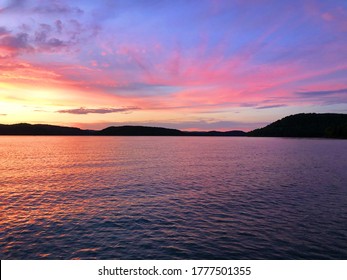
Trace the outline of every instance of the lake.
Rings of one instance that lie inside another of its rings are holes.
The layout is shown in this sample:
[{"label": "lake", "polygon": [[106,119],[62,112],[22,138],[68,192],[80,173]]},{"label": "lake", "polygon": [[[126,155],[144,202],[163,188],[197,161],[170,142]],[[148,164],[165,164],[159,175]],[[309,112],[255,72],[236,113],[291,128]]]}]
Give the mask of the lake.
[{"label": "lake", "polygon": [[347,140],[224,137],[92,137],[58,136],[0,136],[0,259],[347,259]]}]

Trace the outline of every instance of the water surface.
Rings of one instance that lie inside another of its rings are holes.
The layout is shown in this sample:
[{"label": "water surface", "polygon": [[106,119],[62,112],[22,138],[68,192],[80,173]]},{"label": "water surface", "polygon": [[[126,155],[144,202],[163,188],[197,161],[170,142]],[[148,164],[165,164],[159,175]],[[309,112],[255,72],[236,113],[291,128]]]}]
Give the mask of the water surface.
[{"label": "water surface", "polygon": [[198,137],[95,137],[1,136],[0,141],[0,259],[343,259],[347,259],[347,140],[334,140],[266,138]]}]

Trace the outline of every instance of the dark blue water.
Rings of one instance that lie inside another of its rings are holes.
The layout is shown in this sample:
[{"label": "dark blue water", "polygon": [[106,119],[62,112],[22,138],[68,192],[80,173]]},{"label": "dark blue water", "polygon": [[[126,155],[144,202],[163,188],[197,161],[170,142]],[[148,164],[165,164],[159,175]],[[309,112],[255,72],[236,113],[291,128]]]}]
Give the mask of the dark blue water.
[{"label": "dark blue water", "polygon": [[347,259],[347,140],[324,140],[256,138],[178,137],[0,137],[0,259]]}]

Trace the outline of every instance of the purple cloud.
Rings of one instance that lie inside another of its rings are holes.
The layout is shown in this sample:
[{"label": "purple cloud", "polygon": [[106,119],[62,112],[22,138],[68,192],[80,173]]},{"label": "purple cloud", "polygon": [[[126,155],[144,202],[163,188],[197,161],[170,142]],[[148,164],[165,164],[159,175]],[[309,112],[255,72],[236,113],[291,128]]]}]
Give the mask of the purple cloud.
[{"label": "purple cloud", "polygon": [[66,41],[55,37],[56,33],[57,35],[61,34],[63,26],[62,22],[59,20],[60,21],[56,21],[54,25],[52,26],[48,24],[40,24],[40,28],[35,32],[34,39],[36,45],[39,49],[47,51],[53,51],[56,49],[60,49],[63,47],[68,47],[69,45],[73,45],[72,42],[72,38],[70,38]]},{"label": "purple cloud", "polygon": [[40,1],[39,3],[35,3],[39,1],[15,0],[10,0],[7,6],[0,8],[0,12],[8,12],[19,9],[24,9],[30,12],[41,14],[84,14],[83,10],[77,7],[73,7],[68,5],[68,4],[61,1],[49,1],[48,3],[44,3],[48,1]]},{"label": "purple cloud", "polygon": [[301,96],[304,97],[311,97],[324,96],[336,94],[346,94],[347,92],[347,88],[342,88],[344,89],[332,90],[314,91],[310,91],[296,92],[296,94]]},{"label": "purple cloud", "polygon": [[9,34],[1,37],[0,42],[0,46],[18,50],[19,49],[24,49],[31,50],[32,48],[29,43],[29,35],[26,33],[19,33],[16,35],[11,35]]},{"label": "purple cloud", "polygon": [[63,30],[63,24],[61,20],[56,20],[55,23],[56,31],[59,33],[57,34],[61,34]]},{"label": "purple cloud", "polygon": [[7,28],[2,26],[0,28],[0,36],[6,35],[10,33],[8,29],[7,31]]},{"label": "purple cloud", "polygon": [[25,6],[25,0],[11,0],[13,1],[9,1],[9,4],[3,8],[0,8],[0,13],[3,12],[4,12],[17,9],[18,8],[23,8],[21,7]]},{"label": "purple cloud", "polygon": [[72,7],[67,4],[60,2],[56,1],[54,2],[50,2],[39,5],[33,8],[33,11],[37,13],[46,14],[83,14],[84,12],[83,10],[77,7]]},{"label": "purple cloud", "polygon": [[287,107],[287,105],[285,104],[277,104],[275,105],[260,106],[255,108],[256,109],[269,109],[274,108]]},{"label": "purple cloud", "polygon": [[51,52],[68,51],[75,46],[78,45],[81,40],[85,40],[90,36],[89,31],[85,28],[76,20],[70,20],[64,23],[60,20],[56,20],[53,24],[49,24],[43,23],[34,28],[27,25],[21,25],[22,30],[27,30],[27,32],[20,32],[16,33],[7,29],[6,27],[0,25],[0,48],[4,49],[11,53],[11,56],[17,56],[23,53],[28,52],[40,53],[41,52]]},{"label": "purple cloud", "polygon": [[61,110],[55,111],[58,113],[78,114],[106,114],[113,113],[126,112],[130,112],[134,110],[138,110],[141,108],[136,107],[116,108],[102,108],[94,109],[81,107],[79,108],[73,109]]}]

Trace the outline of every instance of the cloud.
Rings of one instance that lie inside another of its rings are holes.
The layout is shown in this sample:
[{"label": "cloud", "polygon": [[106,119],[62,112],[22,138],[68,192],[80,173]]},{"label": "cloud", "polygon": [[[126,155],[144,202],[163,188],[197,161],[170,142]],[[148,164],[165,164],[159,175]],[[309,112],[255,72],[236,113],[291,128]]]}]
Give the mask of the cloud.
[{"label": "cloud", "polygon": [[54,25],[44,24],[40,24],[39,28],[36,31],[34,35],[34,41],[33,39],[35,45],[38,50],[49,51],[53,52],[57,50],[61,50],[62,48],[71,46],[77,43],[76,36],[77,30],[73,30],[73,33],[68,36],[67,40],[63,40],[56,37],[57,36],[61,36],[63,29],[63,25],[62,21],[58,20],[59,21],[55,21]]},{"label": "cloud", "polygon": [[7,116],[7,114],[0,114],[0,116]]},{"label": "cloud", "polygon": [[304,97],[310,97],[325,96],[339,94],[346,94],[347,92],[347,88],[343,88],[343,89],[334,90],[330,90],[314,91],[308,91],[296,92],[297,95]]},{"label": "cloud", "polygon": [[[0,58],[6,58],[18,56],[29,52],[35,54],[64,52],[69,53],[72,51],[80,50],[80,43],[86,44],[88,40],[96,35],[99,29],[83,21],[83,19],[67,18],[55,19],[52,14],[52,19],[42,19],[38,23],[29,20],[24,16],[17,27],[10,27],[6,22],[6,18],[5,16],[2,22],[0,19]],[[20,13],[24,13],[23,9]]]},{"label": "cloud", "polygon": [[44,4],[40,6],[37,6],[33,8],[33,11],[37,13],[48,14],[83,14],[83,10],[77,7],[72,7],[66,4],[60,3],[62,2],[58,2],[54,1],[56,2],[49,2]]},{"label": "cloud", "polygon": [[[9,0],[7,6],[0,8],[0,12],[9,12],[19,10],[25,10],[26,12],[42,14],[72,14],[79,15],[85,13],[81,8],[75,7],[70,6],[62,1],[39,1],[15,0]],[[40,2],[37,5],[36,2]]]},{"label": "cloud", "polygon": [[0,47],[7,48],[12,50],[16,50],[23,49],[31,50],[32,48],[29,44],[29,35],[26,33],[25,33],[22,32],[15,35],[11,35],[9,34],[1,37],[0,42]]},{"label": "cloud", "polygon": [[68,45],[63,41],[59,39],[55,38],[50,38],[52,39],[49,39],[46,43],[47,46],[54,47],[60,47]]},{"label": "cloud", "polygon": [[63,30],[63,24],[61,20],[56,20],[55,23],[55,27],[59,35],[60,34],[61,34]]},{"label": "cloud", "polygon": [[[25,32],[20,32],[16,34],[12,33],[4,27],[0,27],[0,48],[3,52],[7,52],[7,56],[15,56],[23,52],[55,51],[69,46],[74,44],[73,39],[69,38],[65,41],[55,37],[53,31],[53,27],[47,24],[41,24],[34,34],[30,34]],[[54,27],[55,29],[59,27]],[[56,32],[59,33],[59,30]]]},{"label": "cloud", "polygon": [[10,33],[9,30],[6,29],[8,28],[1,26],[0,27],[0,36],[7,35]]},{"label": "cloud", "polygon": [[123,112],[130,112],[134,110],[138,110],[141,108],[136,107],[116,108],[100,108],[96,109],[81,107],[79,108],[73,109],[61,110],[55,111],[58,113],[78,114],[105,114]]},{"label": "cloud", "polygon": [[275,104],[275,105],[259,106],[254,109],[269,109],[274,108],[287,107],[287,105],[285,104]]},{"label": "cloud", "polygon": [[0,8],[0,13],[8,11],[14,10],[18,8],[22,8],[25,4],[25,0],[10,0],[12,1],[7,1],[9,2],[8,5],[3,8]]}]

